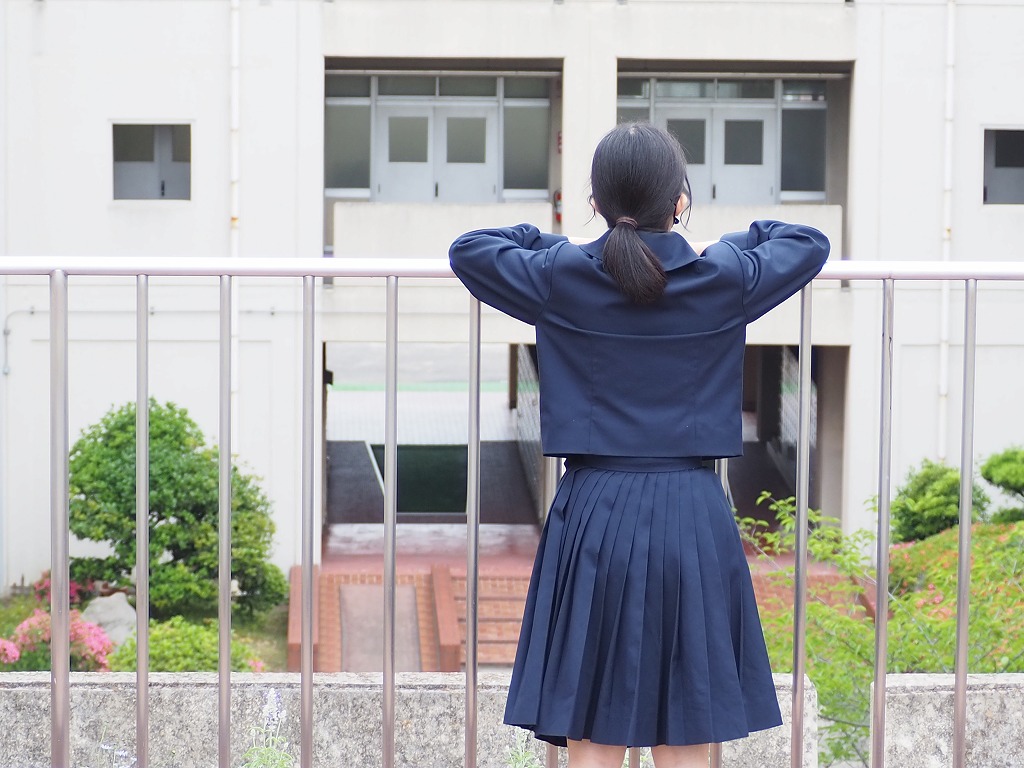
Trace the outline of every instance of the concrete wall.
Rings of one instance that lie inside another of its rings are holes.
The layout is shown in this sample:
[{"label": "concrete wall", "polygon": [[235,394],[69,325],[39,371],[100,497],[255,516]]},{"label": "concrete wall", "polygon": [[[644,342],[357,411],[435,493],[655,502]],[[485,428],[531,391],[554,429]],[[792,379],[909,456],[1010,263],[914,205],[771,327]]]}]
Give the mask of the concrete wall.
[{"label": "concrete wall", "polygon": [[[953,676],[936,674],[897,674],[888,676],[885,705],[885,753],[887,765],[921,768],[945,768],[952,763],[953,739]],[[1024,674],[968,675],[966,731],[966,765],[990,768],[1015,768],[1024,762]]]},{"label": "concrete wall", "polygon": [[[453,768],[464,764],[465,683],[463,674],[407,673],[397,676],[395,731],[397,768]],[[313,711],[313,765],[318,766],[357,766],[369,768],[381,765],[382,692],[380,675],[345,673],[315,676]],[[217,686],[215,674],[165,674],[150,675],[150,766],[157,768],[197,768],[217,761]],[[71,706],[71,756],[74,765],[130,766],[135,755],[135,674],[77,673],[72,675]],[[252,728],[269,730],[286,740],[289,754],[299,757],[299,676],[294,674],[235,674],[232,681],[231,730],[232,765],[238,766],[246,749],[253,744]],[[48,730],[50,695],[48,673],[9,673],[0,675],[0,765],[39,768],[50,765]],[[508,672],[482,672],[479,679],[477,765],[481,768],[507,768],[511,750],[528,748],[543,766],[544,745],[526,736],[526,732],[501,724],[508,684]],[[790,767],[788,725],[725,745],[724,766]],[[805,688],[804,768],[817,766],[817,699],[809,681]],[[788,676],[775,676],[783,717],[788,721],[792,697]],[[560,765],[566,765],[566,750],[560,750]]]}]

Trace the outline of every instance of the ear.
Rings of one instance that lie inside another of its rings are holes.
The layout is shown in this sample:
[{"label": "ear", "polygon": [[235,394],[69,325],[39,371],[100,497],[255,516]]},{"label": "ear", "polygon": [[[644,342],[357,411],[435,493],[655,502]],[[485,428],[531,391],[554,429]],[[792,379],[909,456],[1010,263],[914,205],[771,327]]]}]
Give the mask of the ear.
[{"label": "ear", "polygon": [[681,194],[677,199],[675,207],[675,216],[678,218],[685,209],[689,203],[689,201],[685,194]]}]

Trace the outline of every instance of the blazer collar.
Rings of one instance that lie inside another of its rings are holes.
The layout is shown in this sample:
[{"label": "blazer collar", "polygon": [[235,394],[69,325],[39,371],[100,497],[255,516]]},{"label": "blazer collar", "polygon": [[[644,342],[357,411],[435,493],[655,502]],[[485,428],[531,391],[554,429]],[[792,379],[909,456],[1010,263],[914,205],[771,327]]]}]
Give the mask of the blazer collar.
[{"label": "blazer collar", "polygon": [[[683,237],[674,231],[666,232],[659,232],[639,231],[640,237],[660,259],[665,270],[668,271],[679,268],[698,260],[700,256],[694,251]],[[597,240],[579,246],[583,251],[597,260],[601,260],[604,246],[610,234],[609,229]]]}]

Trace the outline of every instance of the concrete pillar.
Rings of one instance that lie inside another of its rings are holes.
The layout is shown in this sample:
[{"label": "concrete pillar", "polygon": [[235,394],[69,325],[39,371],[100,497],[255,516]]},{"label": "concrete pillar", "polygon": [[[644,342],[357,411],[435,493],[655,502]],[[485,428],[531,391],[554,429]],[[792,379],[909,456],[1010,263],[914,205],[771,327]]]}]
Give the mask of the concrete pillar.
[{"label": "concrete pillar", "polygon": [[591,209],[587,201],[590,192],[589,177],[593,151],[601,137],[616,124],[617,62],[611,48],[594,44],[565,57],[563,74],[562,151],[563,232],[570,236],[599,237],[606,228],[604,221],[598,218],[591,221]]}]

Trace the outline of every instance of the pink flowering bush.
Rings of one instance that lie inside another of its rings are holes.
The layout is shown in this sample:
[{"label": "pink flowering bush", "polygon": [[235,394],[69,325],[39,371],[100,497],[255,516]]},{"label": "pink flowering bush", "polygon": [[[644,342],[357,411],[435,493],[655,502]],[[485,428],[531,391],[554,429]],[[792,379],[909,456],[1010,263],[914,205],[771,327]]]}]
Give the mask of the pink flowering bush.
[{"label": "pink flowering bush", "polygon": [[[16,627],[10,640],[0,640],[0,671],[37,671],[50,669],[51,619],[50,614],[37,608],[33,614]],[[97,625],[83,620],[79,612],[72,609],[70,613],[70,666],[73,671],[109,671],[108,655],[113,651],[113,644],[102,629]]]},{"label": "pink flowering bush", "polygon": [[0,638],[0,664],[4,665],[11,664],[18,661],[20,657],[20,651],[16,645],[8,640]]},{"label": "pink flowering bush", "polygon": [[[90,599],[95,593],[95,587],[94,582],[88,581],[82,584],[72,579],[69,583],[69,601],[71,605],[78,605]],[[51,593],[51,580],[49,571],[44,571],[40,579],[33,583],[32,587],[37,601],[46,605],[50,605]]]}]

